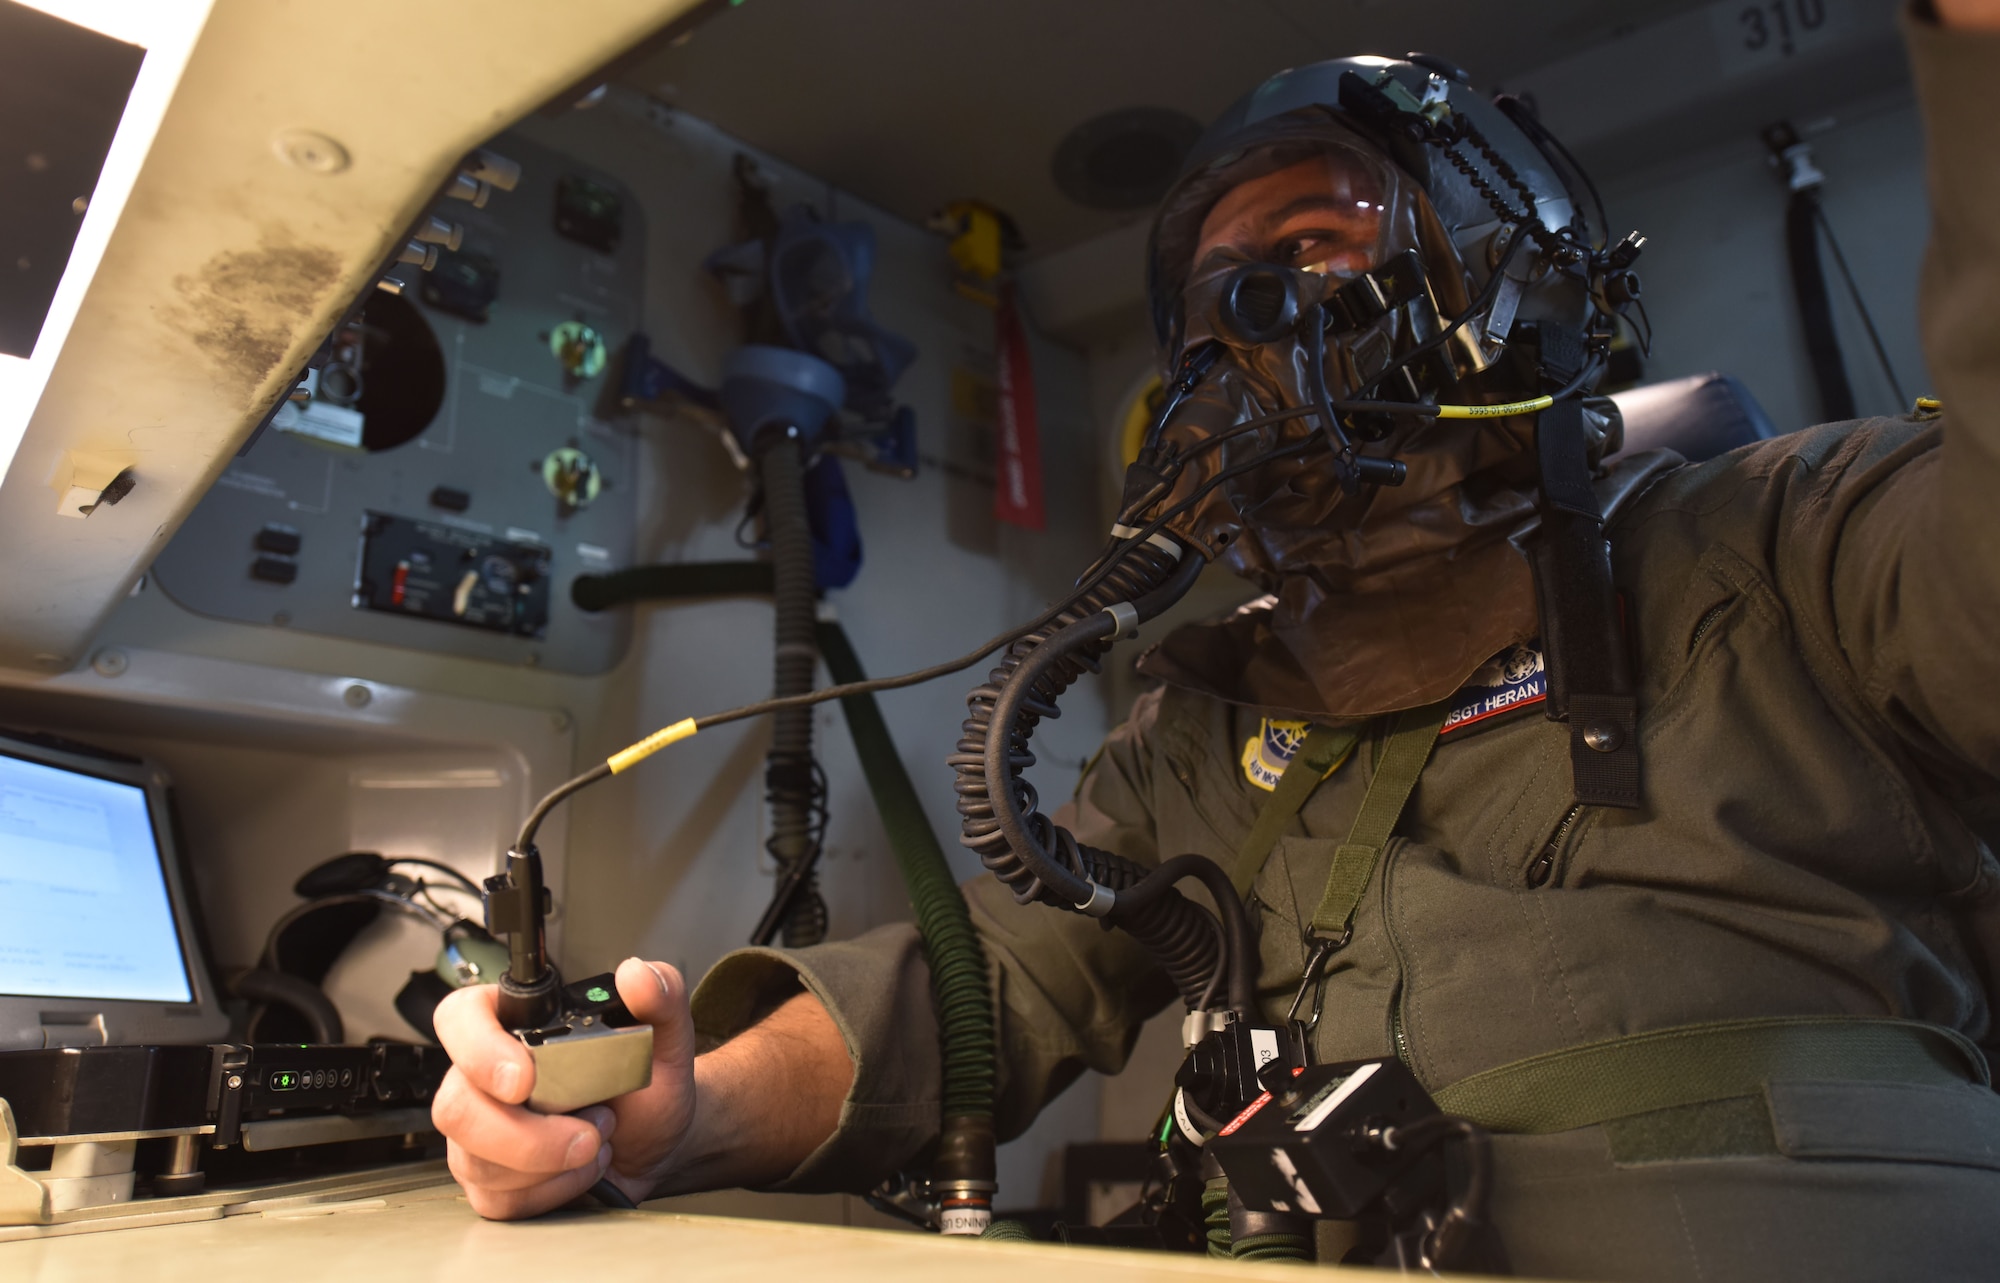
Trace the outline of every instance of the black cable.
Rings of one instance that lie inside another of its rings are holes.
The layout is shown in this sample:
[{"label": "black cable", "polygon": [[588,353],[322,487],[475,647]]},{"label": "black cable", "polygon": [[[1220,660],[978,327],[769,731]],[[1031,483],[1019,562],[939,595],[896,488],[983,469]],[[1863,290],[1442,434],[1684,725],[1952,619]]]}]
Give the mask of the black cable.
[{"label": "black cable", "polygon": [[439,900],[435,893],[441,889],[462,894],[475,894],[464,888],[441,884],[433,884],[418,879],[411,899],[419,899],[431,908],[456,920],[464,920],[458,908]]},{"label": "black cable", "polygon": [[474,894],[481,894],[481,889],[479,884],[458,870],[442,862],[420,857],[391,857],[385,862],[389,865],[410,864],[431,868],[446,874],[463,887]]},{"label": "black cable", "polygon": [[[1317,435],[1256,457],[1217,474],[1184,500],[1123,541],[1094,573],[1066,598],[1029,622],[991,639],[978,650],[944,663],[896,676],[822,688],[804,695],[761,701],[695,719],[697,732],[785,708],[811,705],[849,696],[903,688],[960,672],[999,649],[1043,627],[1064,612],[1077,598],[1101,581],[1114,562],[1144,544],[1170,520],[1190,509],[1218,485],[1260,465],[1299,454],[1318,442]],[[580,777],[563,786],[564,796],[593,781]],[[1315,413],[1309,407],[1268,417],[1273,420]],[[1381,403],[1407,409],[1424,410],[1401,403]]]},{"label": "black cable", "polygon": [[[1149,541],[1167,522],[1191,509],[1218,486],[1265,464],[1301,455],[1324,443],[1317,433],[1289,445],[1276,448],[1218,472],[1188,496],[1108,551],[1069,595],[1026,623],[990,639],[979,648],[950,661],[895,676],[825,687],[800,695],[758,701],[694,719],[696,732],[786,709],[805,707],[853,696],[905,688],[961,672],[1001,649],[1049,624],[1104,578],[1123,558]],[[520,830],[515,849],[526,851],[539,827],[553,807],[580,790],[612,774],[608,762],[598,764],[556,788],[539,802]],[[1429,404],[1346,400],[1330,402],[1336,412],[1392,412],[1435,418],[1437,406]],[[1201,444],[1191,455],[1237,435],[1280,421],[1320,413],[1315,407],[1299,407],[1249,420]],[[1559,399],[1580,387],[1582,375],[1553,396]]]},{"label": "black cable", "polygon": [[1649,358],[1653,333],[1650,318],[1641,299],[1633,299],[1631,305],[1638,310],[1639,319],[1636,323],[1629,317],[1624,318],[1633,328],[1637,334],[1642,355]]},{"label": "black cable", "polygon": [[589,1189],[589,1194],[604,1206],[620,1210],[638,1210],[638,1204],[607,1178],[602,1178]]},{"label": "black cable", "polygon": [[1912,404],[1903,391],[1877,329],[1821,204],[1814,201],[1813,212],[1860,316],[1875,352],[1897,400],[1898,411],[1905,410]]},{"label": "black cable", "polygon": [[1548,394],[1553,402],[1560,402],[1581,391],[1604,371],[1605,359],[1594,354],[1584,364],[1580,371],[1565,384],[1556,390]]},{"label": "black cable", "polygon": [[541,823],[555,806],[570,796],[593,783],[608,777],[613,773],[608,762],[600,762],[585,772],[559,786],[540,801],[524,822],[518,836],[514,849],[525,854],[531,850],[535,835]]},{"label": "black cable", "polygon": [[1174,888],[1175,883],[1190,876],[1201,880],[1218,907],[1227,941],[1225,956],[1230,1009],[1246,1019],[1255,1012],[1254,933],[1249,921],[1248,910],[1229,877],[1216,862],[1202,855],[1185,854],[1164,861],[1139,883],[1117,893],[1110,919],[1115,923],[1124,916],[1138,912]]},{"label": "black cable", "polygon": [[[1496,97],[1495,105],[1529,136],[1530,140],[1550,159],[1548,153],[1551,148],[1573,174],[1582,181],[1596,211],[1601,237],[1593,241],[1592,248],[1600,251],[1609,240],[1610,226],[1602,198],[1587,170],[1578,163],[1567,148],[1540,120],[1519,96],[1503,94]],[[1574,190],[1569,194],[1574,201]]]},{"label": "black cable", "polygon": [[[1356,398],[1366,397],[1375,391],[1384,379],[1408,366],[1417,359],[1442,347],[1471,320],[1488,312],[1516,255],[1531,238],[1524,233],[1517,233],[1479,294],[1458,317],[1451,321],[1438,335],[1421,343],[1383,369],[1353,393]],[[1334,408],[1344,413],[1354,412],[1347,406],[1363,404],[1358,402],[1334,403]],[[1412,408],[1402,403],[1389,403],[1402,407],[1405,414]]]},{"label": "black cable", "polygon": [[1166,390],[1167,394],[1142,440],[1141,451],[1155,447],[1166,424],[1173,413],[1206,375],[1222,354],[1223,346],[1219,340],[1211,340],[1190,349],[1183,355],[1173,383]]},{"label": "black cable", "polygon": [[1341,479],[1345,483],[1352,466],[1353,446],[1332,407],[1330,393],[1325,374],[1326,346],[1324,324],[1325,317],[1323,312],[1305,326],[1308,342],[1307,360],[1308,388],[1322,430],[1338,449],[1337,466],[1343,474]]}]

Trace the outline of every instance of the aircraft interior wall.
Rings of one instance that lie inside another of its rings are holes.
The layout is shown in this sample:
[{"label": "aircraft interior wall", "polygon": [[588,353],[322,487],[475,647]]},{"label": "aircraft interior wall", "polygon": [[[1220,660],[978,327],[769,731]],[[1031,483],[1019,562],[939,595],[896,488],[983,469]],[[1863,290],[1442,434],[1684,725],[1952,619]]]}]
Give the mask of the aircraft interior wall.
[{"label": "aircraft interior wall", "polygon": [[[415,267],[393,268],[410,279],[385,292],[413,307],[440,337],[445,385],[439,410],[423,429],[401,445],[365,452],[282,434],[294,457],[324,457],[325,497],[266,478],[275,428],[214,455],[220,478],[196,479],[186,459],[175,462],[172,489],[154,479],[170,470],[140,450],[138,501],[118,514],[110,486],[94,527],[57,523],[74,541],[82,573],[63,620],[0,627],[0,729],[47,733],[159,763],[174,778],[180,833],[214,966],[237,975],[266,959],[277,921],[301,902],[294,881],[319,864],[346,851],[373,851],[437,862],[474,883],[505,868],[522,816],[544,795],[578,773],[684,718],[761,700],[773,693],[773,602],[767,593],[728,594],[615,606],[594,614],[568,595],[577,574],[633,566],[773,561],[751,509],[757,464],[726,442],[724,397],[704,409],[670,395],[635,401],[623,361],[647,351],[693,385],[718,390],[746,338],[746,321],[716,270],[718,251],[754,238],[743,225],[745,182],[761,189],[777,214],[803,206],[824,223],[865,223],[875,240],[866,310],[874,326],[910,340],[915,363],[892,379],[893,401],[914,411],[918,465],[911,476],[862,465],[859,448],[841,458],[859,530],[861,568],[850,585],[825,590],[820,620],[838,619],[871,678],[922,669],[1021,624],[1076,588],[1079,570],[1094,565],[1119,509],[1132,425],[1147,397],[1160,395],[1160,354],[1147,306],[1146,245],[1151,205],[1090,204],[1065,189],[1062,197],[1088,213],[1090,238],[994,248],[996,275],[953,274],[959,247],[942,212],[928,225],[915,221],[903,186],[866,178],[879,155],[850,171],[878,204],[789,158],[754,127],[775,128],[772,118],[747,109],[707,64],[675,51],[715,49],[743,62],[778,5],[749,5],[736,28],[721,22],[744,0],[639,0],[661,11],[640,62],[609,64],[593,56],[586,99],[524,116],[514,103],[494,119],[516,120],[491,144],[502,153],[510,142],[535,166],[545,187],[556,172],[586,176],[623,197],[624,244],[587,268],[573,298],[556,275],[556,251],[570,255],[543,207],[492,192],[493,211],[465,215],[470,226],[501,231],[499,304],[538,270],[538,302],[599,323],[606,352],[588,374],[572,368],[548,331],[502,353],[496,337],[507,330],[438,305]],[[1890,58],[1891,0],[1829,0],[1813,12],[1834,15],[1818,43],[1750,56],[1735,48],[1738,7],[1664,0],[1614,31],[1593,16],[1589,43],[1541,66],[1514,50],[1514,84],[1531,96],[1544,89],[1545,121],[1559,137],[1583,138],[1576,150],[1608,213],[1610,242],[1634,228],[1648,239],[1635,269],[1643,280],[1642,306],[1612,308],[1577,288],[1603,314],[1592,344],[1623,325],[1607,392],[1715,371],[1737,378],[1781,434],[1827,421],[1787,258],[1787,190],[1759,129],[1790,112],[1823,176],[1821,207],[1839,254],[1822,246],[1832,317],[1859,416],[1895,415],[1933,394],[1918,333],[1918,289],[1928,222],[1924,132],[1902,61]],[[778,885],[779,864],[769,852],[772,721],[767,715],[706,729],[553,810],[538,838],[554,903],[547,942],[566,979],[596,975],[633,956],[677,965],[692,984],[729,951],[743,947]],[[463,583],[456,620],[395,618],[362,610],[369,539],[382,515],[451,524],[437,495],[461,483],[448,473],[454,459],[513,471],[504,507],[497,486],[482,490],[461,529],[484,531],[482,547],[548,543],[557,623],[551,629],[466,628]],[[1158,1129],[1183,1103],[1183,1056],[1228,1026],[1201,1024],[1175,1001],[1139,1031],[1129,1068],[1116,1077],[1085,1071],[1021,1136],[999,1146],[1000,1213],[1032,1209],[1037,1216],[1067,1202],[1065,1149],[1092,1141],[1205,1144],[1233,1116],[1240,1127],[1285,1085],[1256,1088],[1264,1100],[1248,1112]],[[828,816],[817,880],[833,942],[896,926],[913,917],[870,783],[837,701],[812,709],[815,771],[822,769]],[[1148,619],[1137,645],[1123,645],[1062,695],[1061,715],[1046,714],[1034,729],[1032,785],[1050,816],[1071,794],[1107,735],[1150,683],[1135,670],[1145,649],[1175,627],[1249,602],[1258,593],[1218,560],[1158,619]],[[959,780],[948,761],[966,718],[966,696],[995,662],[874,697],[957,879],[984,877],[978,857],[960,843]],[[348,1043],[423,1038],[392,998],[407,978],[440,966],[438,925],[382,913],[332,967],[321,985],[342,1018]],[[995,515],[998,352],[994,301],[977,297],[976,279],[1018,291],[1039,418],[1040,482],[1045,487],[1045,527],[1011,524]],[[76,362],[59,371],[38,438],[31,431],[10,475],[0,453],[0,532],[31,529],[19,496],[32,489],[36,519],[47,516],[45,464],[61,469],[98,428],[73,428],[82,398]],[[905,1229],[858,1195],[770,1194],[728,1190],[676,1199],[669,1211]],[[570,522],[598,496],[572,504],[547,470],[556,438],[534,446],[518,427],[524,401],[554,405],[570,448],[588,448],[601,462],[606,511],[622,514],[608,539]],[[1426,423],[1571,410],[1564,400],[1598,370],[1599,349],[1568,392],[1508,403],[1496,393],[1481,405],[1344,405],[1321,388],[1315,410],[1289,409],[1287,423],[1315,414],[1330,426],[1340,417],[1423,417]],[[324,575],[262,583],[260,530],[306,525],[308,545],[340,541],[335,591]],[[986,138],[990,172],[1005,175],[1017,157],[972,128],[954,137],[948,114],[965,103],[920,103],[909,110],[934,114],[907,134],[933,154],[976,160],[978,139]],[[1268,48],[1334,37],[1340,18],[1331,5],[1272,0],[1264,17],[1230,19],[1245,29],[1296,9]],[[1491,338],[1496,352],[1533,341],[1534,388],[1555,389],[1543,351],[1560,351],[1567,323],[1533,319]],[[56,556],[47,546],[11,558],[0,548],[0,603],[59,594],[22,569]],[[183,353],[172,408],[175,443],[199,437],[188,388],[214,373]],[[304,330],[281,336],[272,370],[228,390],[239,411],[295,365]],[[1185,35],[1148,28],[1134,36],[1129,61],[1159,65],[1185,52]],[[791,56],[811,63],[814,77],[842,65],[838,50],[788,48],[758,63],[745,82],[781,73]],[[377,300],[359,233],[339,247],[340,285]],[[1115,1213],[1139,1199],[1130,1169],[1092,1196],[1092,1213]],[[123,593],[104,586],[144,565],[131,591],[88,631],[80,601]],[[1648,39],[1673,53],[1621,84],[1619,61]],[[1488,665],[1531,654],[1543,674],[1543,641],[1523,626]],[[1357,935],[1350,906],[1346,935],[1328,931],[1304,993],[1324,980],[1317,970]],[[821,79],[798,86],[798,112],[840,112]],[[119,517],[161,532],[186,522],[158,548],[125,530],[114,542],[104,529]],[[838,167],[844,140],[801,129],[823,167]],[[1219,1000],[1233,922],[1225,921],[1207,999]],[[948,1223],[943,1185],[922,1187],[933,1229]],[[854,94],[857,113],[898,86],[882,75]],[[1547,838],[1550,860],[1587,806],[1580,800]],[[1319,344],[1313,362],[1326,360],[1326,330],[1298,326],[1284,340]],[[1445,381],[1435,387],[1477,387],[1492,361],[1461,380],[1444,353]],[[916,26],[882,36],[880,46],[899,51],[926,38]],[[1367,771],[1381,775],[1392,723],[1385,721]],[[1244,789],[1235,759],[1221,763],[1219,787]],[[1430,71],[1431,90],[1448,107],[1453,92],[1445,72]],[[1545,676],[1535,701],[1556,706],[1560,676]],[[705,117],[680,101],[709,101],[740,114]],[[910,0],[886,0],[870,21],[889,23]],[[1278,771],[1305,749],[1308,722],[1299,727]],[[1500,231],[1481,244],[1493,264],[1505,265]],[[667,10],[689,20],[679,39],[666,41]],[[1102,913],[1115,899],[1106,885],[1101,897],[1069,902]],[[1304,1061],[1313,1027],[1288,1023]],[[254,11],[243,0],[219,0],[233,22]],[[1351,756],[1312,777],[1297,807]],[[1105,12],[1076,18],[1078,32],[1100,31]],[[201,150],[183,140],[167,150],[184,164]],[[459,907],[470,921],[485,913],[474,891]],[[394,468],[421,457],[420,487]],[[1273,791],[1234,742],[1250,782]],[[1267,741],[1285,719],[1260,707]],[[1018,13],[1007,18],[1009,40],[1033,25]],[[1298,280],[1327,261],[1281,265]],[[1329,473],[1356,495],[1361,471]],[[188,591],[204,577],[224,586],[207,596]],[[285,183],[311,167],[287,155]],[[1608,256],[1569,244],[1599,271]],[[413,161],[397,172],[418,200]],[[822,661],[812,676],[822,688],[836,680]],[[1594,128],[1589,108],[1617,97]],[[1371,862],[1397,840],[1386,827]],[[1253,901],[1259,933],[1267,930],[1266,907]],[[796,31],[827,21],[825,12],[801,19]],[[1052,93],[1048,113],[1077,105]],[[1426,304],[1422,293],[1403,295],[1397,307]],[[1353,0],[1356,10],[1381,10],[1382,0]],[[113,310],[111,293],[92,298],[100,312]],[[1435,333],[1412,322],[1410,344]],[[1400,1007],[1386,1023],[1401,1040]],[[447,137],[452,156],[465,156],[464,143]],[[306,592],[320,593],[308,611],[297,604]],[[1549,521],[1557,510],[1544,503],[1535,522]],[[1304,825],[1295,808],[1277,822]],[[1252,45],[1236,45],[1231,57],[1249,58]],[[879,140],[856,138],[855,149],[874,148]],[[477,361],[466,356],[476,325]]]},{"label": "aircraft interior wall", "polygon": [[[524,805],[566,776],[661,725],[768,694],[772,639],[768,601],[722,598],[634,608],[629,650],[604,674],[585,676],[371,644],[197,615],[148,579],[114,614],[77,670],[11,696],[9,723],[154,757],[177,776],[199,889],[222,968],[252,964],[266,926],[295,901],[289,884],[307,868],[348,848],[426,855],[479,878],[490,871]],[[871,304],[880,323],[916,342],[920,354],[896,391],[915,411],[925,465],[909,480],[847,466],[865,557],[857,579],[827,596],[871,676],[902,671],[966,649],[1054,599],[1103,539],[1085,362],[1071,348],[1030,332],[1047,486],[1048,529],[1030,532],[994,521],[990,430],[953,406],[953,370],[992,366],[992,312],[951,292],[935,238],[769,156],[756,156],[780,209],[802,201],[829,219],[866,220],[879,243]],[[671,961],[693,978],[744,941],[772,891],[763,782],[767,721],[720,727],[577,799],[543,837],[546,857],[561,870],[551,931],[568,974],[589,975],[634,955]],[[707,125],[618,90],[594,110],[523,122],[520,134],[623,183],[636,197],[646,236],[643,325],[655,351],[696,382],[719,383],[722,358],[740,342],[735,314],[701,268],[705,255],[735,239],[733,157],[752,150]],[[747,485],[711,431],[671,412],[647,409],[616,417],[637,446],[635,474],[608,480],[639,491],[636,561],[738,560],[756,555],[738,543]],[[835,704],[815,715],[832,813],[820,877],[835,940],[908,918],[908,901]],[[979,669],[878,699],[934,828],[948,834],[958,826],[947,755]],[[388,1001],[407,972],[427,966],[437,944],[421,923],[381,920],[340,961],[326,983],[353,1036],[413,1036]],[[1083,686],[1037,744],[1046,795],[1063,797],[1108,727],[1101,695]],[[1001,1157],[1013,1189],[1038,1190],[1059,1138],[1095,1131],[1096,1094],[1079,1089]],[[869,1214],[857,1199],[778,1200],[724,1194],[724,1206],[782,1207],[791,1218],[830,1220]],[[473,449],[480,380],[451,373]],[[553,383],[548,354],[526,351],[513,375]],[[969,852],[946,844],[958,877],[979,871]],[[312,705],[309,719],[268,704]]]}]

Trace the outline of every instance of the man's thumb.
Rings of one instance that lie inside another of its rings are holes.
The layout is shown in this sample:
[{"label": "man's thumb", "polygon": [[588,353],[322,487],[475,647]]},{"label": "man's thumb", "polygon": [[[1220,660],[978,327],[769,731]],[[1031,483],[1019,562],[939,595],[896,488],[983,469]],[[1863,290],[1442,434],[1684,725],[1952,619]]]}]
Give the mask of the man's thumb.
[{"label": "man's thumb", "polygon": [[662,962],[647,962],[632,956],[620,963],[615,973],[619,995],[634,1017],[655,1027],[653,1058],[656,1063],[677,1063],[692,1057],[693,1034],[685,982],[677,968]]}]

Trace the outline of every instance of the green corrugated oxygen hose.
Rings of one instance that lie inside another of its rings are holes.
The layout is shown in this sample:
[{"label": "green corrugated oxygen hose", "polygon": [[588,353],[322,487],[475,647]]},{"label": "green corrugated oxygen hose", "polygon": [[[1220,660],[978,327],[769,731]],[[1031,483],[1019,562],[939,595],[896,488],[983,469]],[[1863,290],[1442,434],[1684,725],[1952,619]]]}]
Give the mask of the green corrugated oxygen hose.
[{"label": "green corrugated oxygen hose", "polygon": [[[862,694],[841,701],[860,758],[906,887],[926,946],[942,1034],[943,1114],[991,1116],[996,1085],[991,998],[984,954],[964,900],[902,763],[872,695]],[[833,683],[844,684],[867,679],[851,645],[838,623],[824,621],[819,624],[819,645]]]},{"label": "green corrugated oxygen hose", "polygon": [[[959,1179],[993,1183],[992,1113],[997,1082],[993,1009],[985,957],[964,900],[872,695],[862,694],[841,700],[848,725],[905,884],[927,952],[941,1034],[943,1138],[936,1177],[941,1188],[955,1175],[946,1168],[960,1168]],[[865,680],[865,674],[844,632],[835,621],[819,623],[819,647],[833,682],[843,684]]]},{"label": "green corrugated oxygen hose", "polygon": [[[993,1103],[996,1091],[996,1056],[992,1001],[984,953],[963,898],[872,695],[866,693],[841,700],[854,743],[910,899],[928,959],[941,1037],[942,1089],[941,1141],[933,1178],[950,1205],[952,1184],[975,1186],[985,1191],[971,1201],[989,1208],[994,1177]],[[769,564],[745,562],[637,567],[608,576],[579,576],[571,592],[579,608],[595,611],[638,600],[717,595],[765,595],[773,590]],[[836,684],[866,679],[849,639],[836,621],[821,621],[815,629],[821,656]]]},{"label": "green corrugated oxygen hose", "polygon": [[1267,1262],[1310,1262],[1313,1258],[1313,1242],[1310,1236],[1292,1232],[1273,1232],[1248,1234],[1240,1238],[1234,1237],[1231,1220],[1230,1191],[1226,1176],[1216,1176],[1206,1181],[1200,1198],[1208,1255],[1215,1258]]},{"label": "green corrugated oxygen hose", "polygon": [[1229,1189],[1226,1177],[1214,1177],[1205,1182],[1200,1201],[1207,1245],[1207,1255],[1213,1258],[1229,1259],[1233,1256],[1232,1250],[1229,1211]]}]

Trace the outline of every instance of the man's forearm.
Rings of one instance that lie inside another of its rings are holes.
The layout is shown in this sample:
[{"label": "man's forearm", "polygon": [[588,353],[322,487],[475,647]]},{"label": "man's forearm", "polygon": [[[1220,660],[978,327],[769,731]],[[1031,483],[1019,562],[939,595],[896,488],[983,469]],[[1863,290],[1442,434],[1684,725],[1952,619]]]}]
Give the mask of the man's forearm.
[{"label": "man's forearm", "polygon": [[840,1031],[817,998],[802,992],[779,1006],[766,1018],[713,1051],[695,1058],[695,1117],[656,1193],[660,1196],[711,1189],[771,1184],[790,1174],[833,1133],[854,1078],[854,1065]]}]

